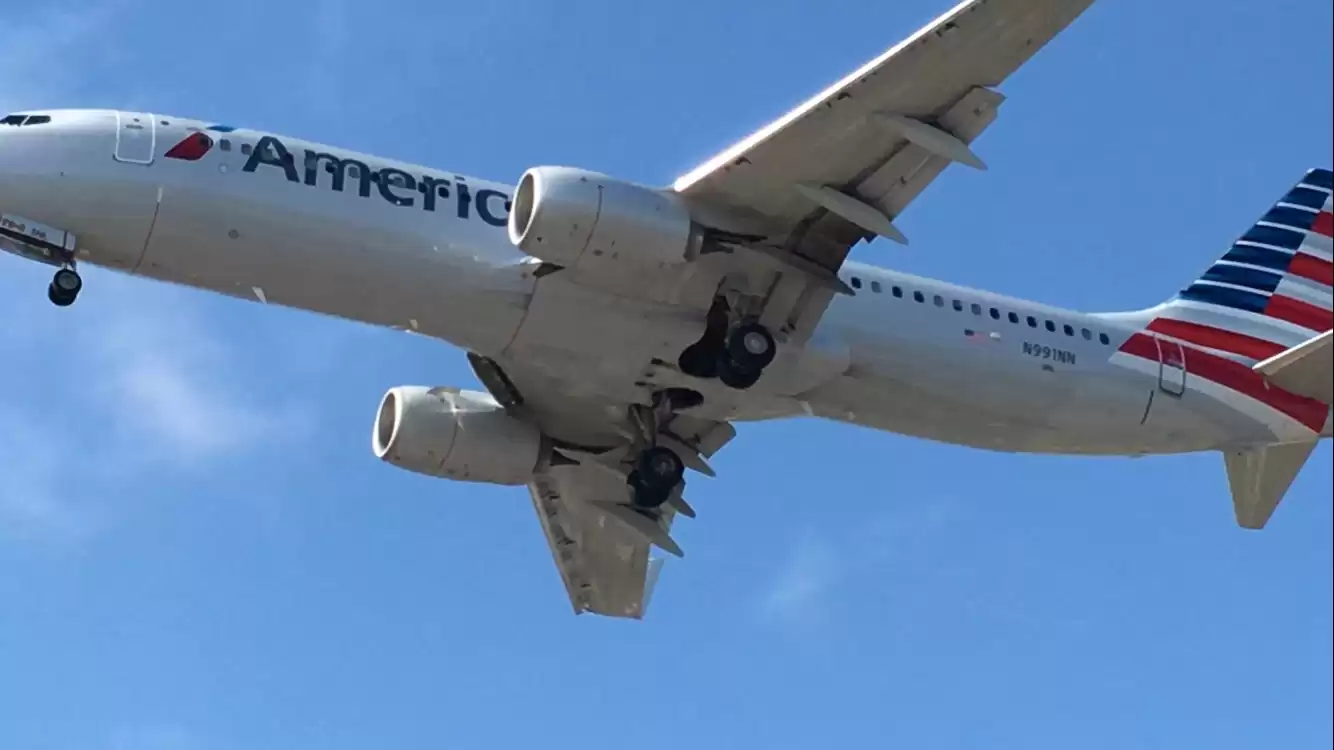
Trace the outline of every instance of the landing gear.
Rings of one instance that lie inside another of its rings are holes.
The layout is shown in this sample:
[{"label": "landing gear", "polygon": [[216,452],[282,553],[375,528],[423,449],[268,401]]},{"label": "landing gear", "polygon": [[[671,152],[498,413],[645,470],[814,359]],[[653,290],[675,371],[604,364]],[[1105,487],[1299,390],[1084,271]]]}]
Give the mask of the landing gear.
[{"label": "landing gear", "polygon": [[713,477],[713,471],[703,458],[701,445],[707,440],[715,449],[722,444],[712,442],[717,435],[708,431],[691,433],[693,437],[687,439],[673,431],[679,412],[698,406],[704,400],[702,395],[690,389],[669,388],[654,393],[650,404],[631,404],[628,410],[627,419],[632,441],[628,453],[619,455],[629,460],[619,465],[626,473],[627,494],[630,502],[603,506],[607,511],[661,549],[678,557],[683,554],[680,547],[670,536],[671,519],[677,515],[695,519],[696,512],[683,497],[686,467]]},{"label": "landing gear", "polygon": [[54,304],[61,307],[69,306],[75,301],[82,287],[82,281],[80,275],[71,267],[62,267],[55,274],[48,287],[48,298]]},{"label": "landing gear", "polygon": [[751,321],[740,324],[729,336],[726,345],[726,354],[731,362],[747,370],[762,370],[772,362],[776,354],[776,343],[771,333],[758,322]]},{"label": "landing gear", "polygon": [[717,378],[729,387],[740,390],[748,389],[758,381],[764,370],[776,357],[777,345],[771,331],[754,319],[744,319],[733,326],[730,319],[727,303],[720,297],[710,309],[705,334],[682,353],[678,360],[678,366],[683,373],[703,379]]},{"label": "landing gear", "polygon": [[671,449],[661,446],[653,446],[642,452],[634,468],[627,477],[627,483],[632,491],[634,506],[646,509],[656,509],[668,500],[671,494],[683,480],[685,467],[681,458]]},{"label": "landing gear", "polygon": [[743,390],[750,388],[758,381],[764,370],[773,360],[776,354],[776,343],[771,333],[758,322],[750,321],[741,324],[728,335],[724,347],[717,353],[716,372],[721,382],[734,389]]}]

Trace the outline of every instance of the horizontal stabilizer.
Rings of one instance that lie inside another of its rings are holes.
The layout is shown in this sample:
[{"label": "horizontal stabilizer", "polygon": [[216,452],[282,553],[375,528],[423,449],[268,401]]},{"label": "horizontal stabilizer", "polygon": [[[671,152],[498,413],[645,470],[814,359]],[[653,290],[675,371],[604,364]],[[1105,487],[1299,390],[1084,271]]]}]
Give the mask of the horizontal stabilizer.
[{"label": "horizontal stabilizer", "polygon": [[1265,376],[1268,381],[1288,391],[1329,404],[1334,402],[1334,331],[1327,331],[1307,341],[1277,354],[1255,365],[1254,370]]},{"label": "horizontal stabilizer", "polygon": [[1317,444],[1313,442],[1278,444],[1224,452],[1225,463],[1237,522],[1241,527],[1249,529],[1263,529]]}]

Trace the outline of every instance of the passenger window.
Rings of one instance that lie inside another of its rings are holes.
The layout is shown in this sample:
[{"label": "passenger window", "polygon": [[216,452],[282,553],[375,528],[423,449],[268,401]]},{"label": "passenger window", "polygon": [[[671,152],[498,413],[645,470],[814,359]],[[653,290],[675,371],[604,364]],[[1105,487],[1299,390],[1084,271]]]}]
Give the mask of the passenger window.
[{"label": "passenger window", "polygon": [[954,299],[952,305],[954,310],[962,312],[964,308],[963,304],[960,300]]},{"label": "passenger window", "polygon": [[221,139],[219,143],[220,149],[223,151],[231,151],[231,141],[228,139]]},{"label": "passenger window", "polygon": [[935,306],[940,307],[944,307],[944,298],[940,295],[934,295],[933,300]]},{"label": "passenger window", "polygon": [[989,313],[991,318],[997,320],[1001,319],[1001,314],[999,310],[993,307],[994,308],[990,308]]},{"label": "passenger window", "polygon": [[894,297],[898,298],[902,298],[903,294],[901,287],[895,285],[892,289],[892,293]]},{"label": "passenger window", "polygon": [[1050,332],[1056,332],[1056,326],[1054,322],[1048,319],[1045,323],[1045,328]]},{"label": "passenger window", "polygon": [[1032,328],[1038,328],[1038,323],[1037,319],[1033,316],[1027,316],[1026,323]]},{"label": "passenger window", "polygon": [[1063,332],[1068,336],[1074,336],[1074,330],[1072,326],[1066,323],[1063,327]]},{"label": "passenger window", "polygon": [[[882,293],[882,287],[879,281],[871,281],[871,289],[873,293]],[[405,186],[405,182],[400,174],[392,176],[398,179],[391,182],[400,183],[399,187]]]},{"label": "passenger window", "polygon": [[1013,324],[1018,324],[1020,321],[1018,314],[1014,312],[1010,312],[1008,315],[1009,322]]},{"label": "passenger window", "polygon": [[1106,333],[1099,333],[1099,341],[1104,345],[1110,345],[1110,339]]},{"label": "passenger window", "polygon": [[1092,334],[1090,330],[1086,328],[1082,328],[1081,333],[1082,337],[1086,340],[1092,340]]},{"label": "passenger window", "polygon": [[[859,277],[851,277],[851,286],[855,289],[859,289],[862,287],[862,283]],[[350,167],[349,172],[353,169],[356,167]]]},{"label": "passenger window", "polygon": [[252,146],[248,143],[242,143],[240,150],[243,155],[250,155],[252,151]]},{"label": "passenger window", "polygon": [[976,303],[972,303],[970,307],[971,311],[974,315],[981,315],[982,309],[980,305]]},{"label": "passenger window", "polygon": [[925,302],[924,294],[920,291],[913,291],[913,297],[916,302],[923,303]]}]

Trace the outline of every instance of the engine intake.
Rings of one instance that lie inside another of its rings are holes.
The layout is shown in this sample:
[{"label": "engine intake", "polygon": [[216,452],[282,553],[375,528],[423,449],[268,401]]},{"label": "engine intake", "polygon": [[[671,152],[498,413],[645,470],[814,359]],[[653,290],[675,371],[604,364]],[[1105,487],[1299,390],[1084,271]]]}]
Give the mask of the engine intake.
[{"label": "engine intake", "polygon": [[376,457],[401,468],[426,475],[465,481],[507,485],[523,485],[529,482],[542,457],[543,443],[540,431],[534,426],[509,416],[489,394],[450,388],[429,388],[422,386],[401,386],[389,390],[381,401],[373,428],[372,445]]},{"label": "engine intake", "polygon": [[543,166],[525,171],[515,192],[508,222],[509,239],[524,253],[560,266],[593,269],[624,262],[649,269],[686,263],[698,255],[699,234],[682,199],[675,194],[621,181],[598,173],[566,167]]}]

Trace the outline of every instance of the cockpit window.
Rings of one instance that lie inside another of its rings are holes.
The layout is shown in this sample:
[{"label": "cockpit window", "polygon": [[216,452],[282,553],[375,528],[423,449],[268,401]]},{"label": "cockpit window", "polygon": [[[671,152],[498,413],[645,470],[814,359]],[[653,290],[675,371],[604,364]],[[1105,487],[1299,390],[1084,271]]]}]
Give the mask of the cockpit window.
[{"label": "cockpit window", "polygon": [[19,126],[26,126],[46,124],[52,120],[49,115],[37,115],[11,114],[0,120],[0,125]]}]

